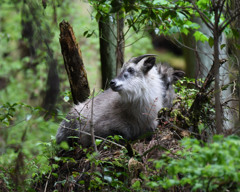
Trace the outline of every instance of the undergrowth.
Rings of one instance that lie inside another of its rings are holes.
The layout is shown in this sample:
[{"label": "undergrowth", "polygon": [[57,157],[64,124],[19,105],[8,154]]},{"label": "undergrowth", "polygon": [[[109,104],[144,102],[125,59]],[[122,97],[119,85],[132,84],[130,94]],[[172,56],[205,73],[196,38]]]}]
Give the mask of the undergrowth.
[{"label": "undergrowth", "polygon": [[[0,174],[1,191],[116,191],[227,191],[239,191],[240,187],[240,151],[240,138],[236,136],[230,136],[226,137],[216,135],[206,141],[196,139],[194,134],[183,127],[179,127],[192,103],[198,91],[191,89],[186,93],[187,83],[193,83],[188,78],[178,83],[176,89],[180,95],[177,98],[175,108],[168,111],[169,117],[164,119],[160,119],[161,124],[156,132],[150,141],[143,140],[131,143],[132,153],[129,153],[129,147],[114,144],[122,138],[118,136],[108,138],[114,142],[108,142],[100,140],[95,140],[99,151],[95,152],[92,148],[85,149],[80,146],[70,147],[64,143],[57,147],[54,135],[49,142],[38,142],[55,134],[58,124],[55,116],[47,122],[41,117],[44,112],[40,107],[32,107],[23,103],[6,103],[0,106],[1,139]],[[204,130],[209,130],[209,128],[202,120],[199,125],[204,126]],[[160,113],[164,116],[166,112],[164,110]],[[204,132],[200,128],[198,134]],[[59,111],[58,117],[63,117]],[[63,97],[70,97],[68,93]],[[43,134],[37,135],[42,130]],[[44,131],[47,125],[48,131]],[[206,105],[205,110],[209,110]],[[180,100],[180,105],[177,104]]]}]

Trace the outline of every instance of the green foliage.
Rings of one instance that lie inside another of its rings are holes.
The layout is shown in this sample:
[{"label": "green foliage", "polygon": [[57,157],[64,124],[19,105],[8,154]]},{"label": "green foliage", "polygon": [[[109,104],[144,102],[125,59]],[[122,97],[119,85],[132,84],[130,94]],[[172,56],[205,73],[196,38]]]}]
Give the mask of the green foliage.
[{"label": "green foliage", "polygon": [[[7,103],[0,106],[0,125],[1,129],[0,131],[1,135],[0,152],[1,156],[0,157],[0,172],[1,174],[0,179],[3,179],[8,186],[9,190],[14,187],[18,187],[20,191],[20,189],[24,188],[28,188],[33,180],[29,178],[37,179],[41,178],[42,174],[45,174],[52,169],[48,164],[48,159],[54,156],[56,149],[52,143],[54,143],[54,139],[50,142],[45,142],[40,144],[39,141],[44,140],[49,140],[49,134],[55,135],[56,125],[53,121],[45,122],[39,115],[42,109],[38,107],[32,107],[23,103]],[[44,132],[47,125],[48,127],[48,132]],[[17,181],[21,181],[22,183],[17,185]],[[23,179],[27,176],[28,178],[27,180]],[[42,133],[38,136],[39,131]],[[20,166],[16,166],[17,163]],[[36,125],[37,127],[39,130],[36,129]]]},{"label": "green foliage", "polygon": [[[65,112],[71,106],[67,103],[72,100],[66,73],[63,64],[59,42],[59,31],[57,23],[64,19],[69,21],[72,25],[77,39],[79,40],[91,86],[98,88],[98,73],[100,65],[98,51],[99,47],[98,30],[97,22],[101,16],[109,16],[121,11],[121,17],[125,17],[125,33],[129,35],[126,39],[126,54],[126,58],[136,55],[144,54],[152,49],[151,41],[146,35],[146,26],[158,34],[172,35],[180,32],[186,35],[193,30],[195,40],[203,42],[208,41],[209,45],[213,47],[213,37],[207,37],[198,31],[199,25],[189,19],[193,16],[200,16],[193,10],[191,2],[180,0],[176,1],[158,0],[100,0],[91,0],[90,2],[94,9],[92,19],[87,10],[89,5],[75,1],[44,1],[47,3],[45,9],[41,6],[41,1],[32,0],[20,1],[0,0],[0,18],[1,22],[0,35],[0,78],[6,79],[6,84],[0,91],[0,183],[4,182],[4,184],[9,191],[32,191],[31,184],[40,181],[48,175],[58,178],[59,162],[68,163],[74,163],[78,162],[72,157],[56,157],[57,148],[71,151],[75,150],[64,143],[57,147],[54,138],[61,119],[65,117]],[[101,173],[97,168],[84,173],[91,178],[88,190],[99,191],[106,188],[115,191],[143,191],[157,191],[161,189],[169,189],[176,187],[190,186],[193,191],[239,190],[239,146],[239,138],[227,137],[229,138],[214,137],[214,142],[209,144],[190,139],[183,140],[182,145],[183,149],[178,152],[176,160],[167,154],[162,156],[160,160],[155,161],[154,168],[148,167],[149,175],[141,174],[141,180],[137,180],[131,185],[129,179],[128,163],[129,157],[124,149],[118,157],[107,157],[101,160],[98,153],[86,151],[86,160],[94,167],[102,167]],[[58,71],[61,82],[61,100],[66,101],[59,104],[55,113],[47,122],[43,116],[45,111],[41,107],[44,96],[48,71],[48,60],[55,58],[58,63]],[[194,100],[198,90],[187,85],[194,84],[193,80],[185,78],[177,84],[179,95],[176,102],[181,104],[179,108],[172,111],[170,115],[177,121],[179,116],[187,122],[191,121],[186,116]],[[211,21],[213,17],[213,13],[209,11],[211,5],[208,0],[199,0],[196,4]],[[214,113],[212,105],[209,101],[203,109],[205,115],[211,117]],[[31,39],[23,36],[23,23],[27,23],[28,29],[33,29]],[[208,123],[203,115],[198,125],[200,132],[208,127]],[[24,51],[30,40],[35,52],[27,55]],[[237,31],[226,28],[224,32],[231,36],[240,36]],[[81,173],[72,171],[69,181],[73,182]],[[103,150],[110,152],[112,145],[104,145]],[[54,183],[64,185],[69,182],[63,179]],[[115,142],[119,142],[122,138],[118,136],[111,137]],[[101,147],[104,141],[96,140],[97,146]],[[51,58],[49,54],[49,47],[54,52]],[[81,180],[78,184],[83,185],[85,181]],[[223,44],[221,49],[227,45]],[[49,162],[50,158],[54,163]]]},{"label": "green foliage", "polygon": [[167,174],[163,178],[159,178],[159,176],[154,176],[147,184],[152,189],[156,190],[160,188],[169,189],[175,186],[191,186],[192,191],[226,191],[224,190],[238,191],[240,187],[240,173],[239,175],[240,167],[240,154],[239,150],[240,146],[240,137],[231,137],[223,138],[223,136],[213,136],[213,143],[201,143],[195,139],[191,139],[187,138],[182,140],[183,149],[177,152],[179,158],[175,159],[169,158],[164,157],[160,160],[155,161],[155,166],[160,172],[164,172]]},{"label": "green foliage", "polygon": [[[194,85],[195,81],[195,79],[191,79],[191,78],[184,77],[184,78],[178,81],[175,86],[175,91],[179,96],[179,101],[178,99],[174,102],[179,102],[182,108],[189,109],[191,106],[195,98],[198,91],[196,88],[191,86],[192,85]],[[181,99],[181,103],[180,101]]]},{"label": "green foliage", "polygon": [[[94,152],[93,153],[91,152],[87,154],[87,158],[90,162],[92,167],[102,167],[102,169],[101,173],[98,171],[91,172],[87,172],[87,173],[91,178],[89,188],[91,190],[100,190],[104,189],[109,188],[119,191],[129,191],[127,183],[128,176],[127,171],[127,164],[129,157],[127,156],[126,155],[124,150],[121,155],[118,158],[106,157],[103,159],[98,158],[98,154]],[[112,146],[107,144],[105,149],[106,151],[108,147]]]},{"label": "green foliage", "polygon": [[178,81],[175,86],[175,91],[178,95],[174,102],[174,105],[179,106],[177,107],[172,109],[169,114],[173,121],[176,125],[182,128],[187,129],[192,126],[193,126],[194,123],[197,123],[197,128],[196,132],[202,134],[204,130],[208,132],[212,129],[214,125],[214,120],[211,118],[214,117],[215,112],[213,102],[212,104],[211,98],[214,96],[211,94],[205,96],[205,102],[203,102],[201,106],[198,110],[199,117],[198,122],[194,122],[192,115],[190,112],[192,108],[197,95],[199,92],[199,87],[201,87],[204,82],[204,80],[200,79],[197,80],[185,77],[184,78]]},{"label": "green foliage", "polygon": [[[107,16],[113,13],[122,12],[124,13],[125,22],[128,26],[128,28],[132,28],[136,33],[141,32],[143,27],[146,26],[151,27],[151,30],[154,30],[156,34],[162,34],[169,35],[181,32],[187,35],[191,30],[197,30],[200,26],[196,23],[189,20],[196,13],[191,7],[191,3],[182,0],[176,1],[167,1],[163,0],[159,1],[141,0],[126,1],[112,0],[106,0],[102,1],[90,0],[89,2],[91,3],[96,11],[95,17],[97,21],[101,16]],[[207,2],[202,2],[197,4],[200,9],[205,11],[207,6],[208,10],[210,6]],[[207,41],[201,34],[201,36],[197,33],[195,36],[196,40]]]},{"label": "green foliage", "polygon": [[195,37],[196,41],[200,41],[204,43],[204,42],[208,41],[208,37],[201,32],[200,31],[196,31],[193,35]]},{"label": "green foliage", "polygon": [[[109,155],[101,155],[88,149],[85,149],[86,155],[86,159],[90,164],[90,169],[84,173],[88,179],[79,180],[78,184],[82,186],[88,186],[88,190],[95,191],[113,190],[114,191],[170,191],[175,190],[180,191],[184,190],[195,191],[238,191],[240,188],[240,161],[240,154],[239,150],[240,146],[240,138],[235,136],[226,137],[215,135],[212,142],[206,143],[200,141],[196,139],[186,138],[181,141],[181,147],[176,151],[174,153],[169,150],[156,160],[148,159],[149,163],[145,162],[144,166],[146,171],[140,173],[139,178],[134,178],[129,167],[129,158],[125,150],[116,152],[121,155],[115,156]],[[57,182],[64,186],[69,182],[74,182],[74,179],[83,173],[73,171],[70,179],[58,181]],[[77,164],[78,163],[71,158],[66,158],[61,158],[61,160],[67,163],[73,162]],[[109,145],[110,148],[101,151],[103,154],[109,151],[113,146]],[[52,168],[57,167],[57,165],[52,165]]]}]

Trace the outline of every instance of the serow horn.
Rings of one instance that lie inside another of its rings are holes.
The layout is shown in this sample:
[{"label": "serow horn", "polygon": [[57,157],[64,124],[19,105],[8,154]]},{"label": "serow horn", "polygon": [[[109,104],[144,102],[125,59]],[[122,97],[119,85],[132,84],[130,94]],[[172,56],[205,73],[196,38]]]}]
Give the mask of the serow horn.
[{"label": "serow horn", "polygon": [[142,55],[138,57],[133,57],[135,58],[130,59],[130,62],[132,62],[136,64],[143,59],[143,58],[153,56],[157,56],[154,54],[144,54],[146,55]]}]

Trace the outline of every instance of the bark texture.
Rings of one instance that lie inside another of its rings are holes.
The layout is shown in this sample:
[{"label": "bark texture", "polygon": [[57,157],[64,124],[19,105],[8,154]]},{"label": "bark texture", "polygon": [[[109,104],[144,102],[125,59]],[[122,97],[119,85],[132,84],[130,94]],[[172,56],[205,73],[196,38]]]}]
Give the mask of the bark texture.
[{"label": "bark texture", "polygon": [[71,26],[68,22],[62,21],[59,26],[60,26],[60,41],[62,53],[64,60],[65,68],[67,72],[70,84],[73,100],[75,104],[77,104],[86,100],[90,94],[90,91],[88,82],[87,75],[84,65],[80,48],[76,40],[73,30]]},{"label": "bark texture", "polygon": [[116,24],[115,24],[111,21],[110,17],[100,17],[99,24],[99,28],[100,38],[99,36],[100,44],[101,66],[102,80],[102,88],[104,89],[108,87],[109,83],[116,75],[116,47],[117,43],[116,34]]},{"label": "bark texture", "polygon": [[121,67],[123,66],[124,60],[124,48],[125,44],[124,35],[124,13],[121,11],[117,13],[117,66],[116,71],[117,69],[117,74],[120,74]]}]

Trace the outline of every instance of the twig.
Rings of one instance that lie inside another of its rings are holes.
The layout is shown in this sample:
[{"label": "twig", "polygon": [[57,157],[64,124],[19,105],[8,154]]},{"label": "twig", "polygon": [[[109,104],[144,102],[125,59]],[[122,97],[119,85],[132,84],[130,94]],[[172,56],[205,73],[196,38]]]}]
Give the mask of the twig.
[{"label": "twig", "polygon": [[238,102],[240,100],[236,99],[230,99],[222,103],[222,105],[227,105],[227,103],[232,102]]},{"label": "twig", "polygon": [[141,156],[142,157],[146,156],[148,153],[157,148],[168,152],[175,156],[181,157],[180,156],[180,155],[174,153],[170,150],[166,148],[161,145],[154,145],[154,146],[144,152]]},{"label": "twig", "polygon": [[44,192],[47,192],[47,188],[49,179],[51,175],[52,171],[50,171],[49,176],[48,174],[47,180],[45,185]]},{"label": "twig", "polygon": [[[105,138],[95,135],[95,139],[96,138],[100,139],[106,142],[108,142],[117,146],[121,148],[126,148],[126,147],[115,142],[109,140]],[[82,130],[78,130],[79,132],[87,135],[91,136],[91,134],[87,132]],[[63,128],[76,131],[76,129],[74,129],[67,127],[64,126]]]},{"label": "twig", "polygon": [[134,21],[133,19],[132,22],[130,26],[129,26],[127,30],[124,34],[125,37],[129,31],[130,30],[133,25],[134,27],[134,25],[138,20],[142,14],[142,11],[137,17]]},{"label": "twig", "polygon": [[[213,54],[209,53],[208,53],[195,48],[190,47],[186,45],[185,45],[178,40],[177,41],[176,37],[173,37],[173,38],[176,43],[177,44],[182,47],[186,48],[195,52],[197,52],[205,55],[210,59],[212,60],[210,56],[208,56]],[[183,39],[182,35],[180,34],[182,39]],[[179,32],[181,31],[179,30],[178,30]]]},{"label": "twig", "polygon": [[162,117],[163,119],[176,129],[180,130],[181,131],[185,131],[189,132],[189,133],[197,136],[201,136],[201,135],[191,131],[181,128],[175,125],[166,119],[167,118]]},{"label": "twig", "polygon": [[230,19],[229,19],[226,21],[224,21],[220,24],[219,29],[219,34],[221,34],[226,27],[240,15],[240,8],[238,8],[234,10],[234,15],[231,15]]},{"label": "twig", "polygon": [[[127,45],[124,46],[124,48],[128,47],[134,44],[138,41],[142,39],[144,36],[144,32],[141,37],[135,40],[131,43]],[[132,35],[133,35],[133,34],[132,33]]]},{"label": "twig", "polygon": [[[220,16],[223,10],[224,5],[226,0],[223,0],[221,5],[220,5],[220,9],[219,14]],[[218,2],[220,3],[220,1]]]},{"label": "twig", "polygon": [[207,27],[213,31],[214,26],[213,25],[213,24],[209,18],[201,11],[200,12],[200,8],[199,10],[197,6],[193,1],[191,1],[195,9],[199,14],[202,20],[206,25]]},{"label": "twig", "polygon": [[94,129],[93,122],[93,112],[94,98],[95,89],[93,89],[92,98],[91,114],[90,127],[91,134],[92,144],[94,147],[95,152],[97,153],[98,152],[97,147],[95,141]]}]

